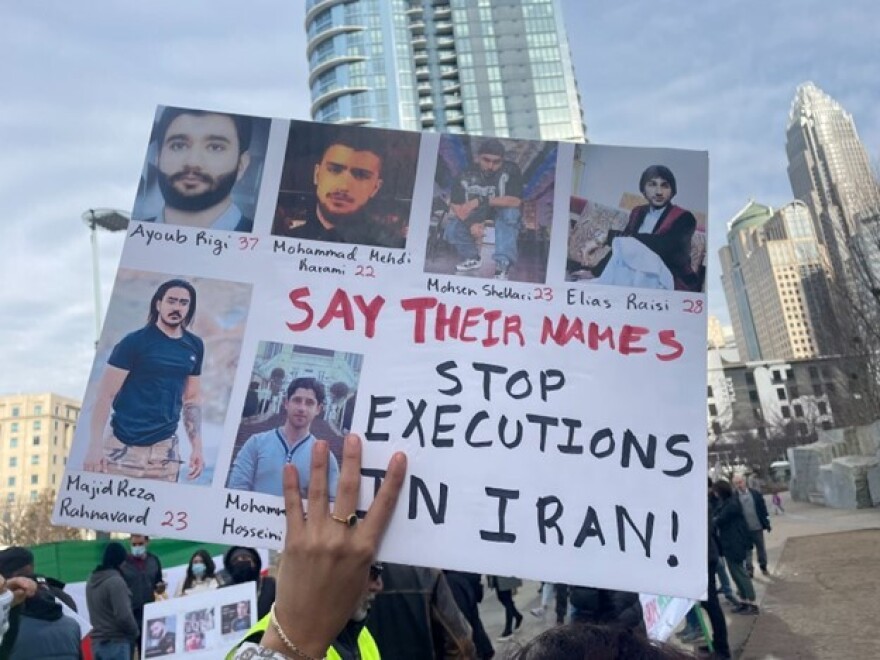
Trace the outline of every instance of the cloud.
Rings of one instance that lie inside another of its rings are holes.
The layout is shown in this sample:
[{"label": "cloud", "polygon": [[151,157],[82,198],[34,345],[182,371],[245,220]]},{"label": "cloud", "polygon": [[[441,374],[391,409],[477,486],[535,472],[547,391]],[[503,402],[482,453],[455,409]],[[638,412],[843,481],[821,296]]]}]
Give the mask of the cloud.
[{"label": "cloud", "polygon": [[[148,2],[46,0],[6,4],[0,29],[4,99],[0,107],[0,210],[3,220],[3,242],[0,343],[5,349],[0,391],[52,391],[81,397],[90,365],[94,328],[91,258],[88,233],[79,215],[92,206],[131,209],[155,107],[160,104],[211,108],[274,117],[309,118],[303,1],[256,0],[246,6],[234,0],[159,0]],[[679,0],[651,4],[602,1],[562,0],[590,137],[595,143],[706,149],[710,152],[711,311],[725,317],[715,253],[723,241],[726,222],[751,198],[777,206],[791,198],[785,167],[784,130],[795,86],[810,78],[852,112],[874,160],[880,148],[880,67],[876,66],[876,11],[873,0],[779,2],[701,3]],[[121,236],[100,233],[103,305],[107,302],[121,248]]]}]

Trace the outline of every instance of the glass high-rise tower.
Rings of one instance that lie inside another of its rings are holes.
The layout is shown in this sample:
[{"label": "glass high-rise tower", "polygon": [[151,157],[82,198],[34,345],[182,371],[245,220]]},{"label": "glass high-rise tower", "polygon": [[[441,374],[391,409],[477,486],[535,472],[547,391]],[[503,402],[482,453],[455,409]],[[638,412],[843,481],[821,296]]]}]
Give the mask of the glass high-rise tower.
[{"label": "glass high-rise tower", "polygon": [[806,203],[810,210],[820,240],[827,246],[833,267],[838,276],[846,277],[846,265],[850,257],[853,242],[860,234],[865,222],[877,221],[880,211],[880,191],[871,170],[867,153],[859,138],[852,116],[836,101],[812,83],[808,82],[798,87],[790,112],[786,144],[789,178],[794,196]]},{"label": "glass high-rise tower", "polygon": [[309,59],[312,118],[318,121],[384,127],[550,140],[585,141],[585,128],[559,0],[306,0],[307,55]]}]

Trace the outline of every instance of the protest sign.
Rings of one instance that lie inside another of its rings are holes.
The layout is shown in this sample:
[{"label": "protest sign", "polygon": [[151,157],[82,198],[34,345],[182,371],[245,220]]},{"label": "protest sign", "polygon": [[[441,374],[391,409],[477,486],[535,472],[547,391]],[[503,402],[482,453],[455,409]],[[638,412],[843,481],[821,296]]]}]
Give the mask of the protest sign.
[{"label": "protest sign", "polygon": [[351,430],[365,438],[361,509],[366,511],[394,450],[409,455],[409,475],[380,554],[386,560],[561,582],[697,597],[705,590],[705,221],[708,198],[706,153],[470,137],[258,119],[212,113],[159,108],[136,209],[161,195],[165,203],[132,223],[55,512],[56,523],[276,548],[281,547],[284,528],[281,465],[291,461],[305,478],[313,437],[329,441],[332,485],[341,456],[342,437]]},{"label": "protest sign", "polygon": [[185,658],[189,660],[212,659],[225,655],[232,646],[242,640],[247,632],[256,622],[256,591],[254,581],[218,589],[146,604],[144,608],[140,658]]}]

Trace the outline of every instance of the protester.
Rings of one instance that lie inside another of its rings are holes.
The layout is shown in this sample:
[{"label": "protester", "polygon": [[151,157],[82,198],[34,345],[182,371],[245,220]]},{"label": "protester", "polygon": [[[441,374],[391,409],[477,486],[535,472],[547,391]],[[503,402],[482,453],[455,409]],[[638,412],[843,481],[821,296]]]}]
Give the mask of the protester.
[{"label": "protester", "polygon": [[[383,585],[382,575],[384,568],[381,563],[377,562],[370,566],[368,579],[361,597],[344,628],[336,637],[329,649],[326,657],[332,660],[379,660],[380,654],[375,639],[366,625],[368,615],[377,594],[382,591]],[[243,641],[259,643],[271,623],[269,614],[252,627]]]},{"label": "protester", "polygon": [[550,600],[554,593],[554,584],[549,582],[543,582],[540,591],[540,602],[539,606],[530,610],[530,613],[537,618],[544,620]]},{"label": "protester", "polygon": [[[138,534],[130,534],[131,553],[126,557],[120,571],[131,592],[132,611],[140,631],[143,624],[143,616],[144,606],[155,601],[155,594],[157,587],[162,581],[162,567],[159,558],[148,550],[149,542],[149,536]],[[140,638],[140,632],[136,641],[139,646]]]},{"label": "protester", "polygon": [[472,639],[476,650],[477,658],[484,660],[494,657],[495,653],[492,644],[480,618],[479,609],[479,603],[483,600],[484,591],[480,575],[468,572],[445,570],[444,575],[458,607],[472,628]]},{"label": "protester", "polygon": [[383,655],[390,658],[414,658],[434,660],[475,657],[472,630],[464,614],[459,608],[444,574],[437,569],[385,563],[383,591],[377,595],[371,614],[370,628]]},{"label": "protester", "polygon": [[[717,528],[713,524],[712,528],[716,538],[716,542],[719,552],[716,573],[720,586],[720,590],[728,603],[734,607],[738,607],[740,603],[734,594],[726,566],[726,561],[721,548],[720,540],[717,538],[718,532]],[[720,498],[715,494],[712,479],[708,477],[709,498],[708,496],[710,514],[714,515],[721,503]]]},{"label": "protester", "polygon": [[175,596],[189,595],[218,588],[219,584],[215,575],[215,563],[209,553],[203,549],[199,549],[194,552],[189,561],[184,579],[178,586]]},{"label": "protester", "polygon": [[28,578],[48,588],[54,597],[60,600],[68,607],[76,613],[77,607],[72,597],[64,591],[65,583],[55,578],[37,573],[35,569],[33,553],[28,549],[20,546],[11,546],[0,552],[0,574],[8,579],[14,577],[23,577]]},{"label": "protester", "polygon": [[27,598],[32,596],[36,593],[37,585],[33,580],[21,577],[16,577],[6,580],[4,576],[0,573],[0,658],[7,657],[17,637],[19,626],[21,605]]},{"label": "protester", "polygon": [[745,562],[752,546],[752,538],[743,514],[739,498],[735,497],[731,485],[725,481],[719,481],[714,484],[714,491],[720,500],[720,504],[714,515],[713,519],[719,534],[721,549],[727,560],[731,576],[736,584],[741,603],[733,612],[742,614],[758,614],[759,610],[755,600],[755,593],[752,581],[745,569]]},{"label": "protester", "polygon": [[274,577],[261,575],[262,567],[262,561],[256,549],[239,546],[231,546],[224,555],[224,569],[216,575],[220,588],[250,582],[256,582],[257,600],[257,616],[260,620],[268,613],[276,597],[276,581]]},{"label": "protester", "polygon": [[[742,510],[752,538],[752,543],[757,552],[759,566],[764,575],[768,575],[768,563],[764,535],[764,530],[771,532],[771,527],[764,497],[758,489],[746,485],[745,479],[740,475],[736,475],[733,481]],[[752,557],[752,551],[750,547],[746,561],[746,567],[750,577],[754,576],[754,567]]]},{"label": "protester", "polygon": [[79,624],[72,617],[64,615],[62,606],[56,599],[47,585],[38,583],[38,587],[34,596],[27,598],[21,607],[18,634],[9,656],[9,660],[81,660],[81,634]]},{"label": "protester", "polygon": [[[708,518],[707,534],[708,568],[707,600],[701,603],[709,616],[712,629],[712,646],[714,650],[714,657],[720,660],[727,660],[731,657],[728,639],[726,622],[718,598],[717,591],[715,587],[715,577],[717,570],[717,563],[720,557],[718,540],[713,518],[713,512],[710,504],[707,512]],[[708,482],[709,490],[709,497],[711,497],[713,484],[710,478]],[[708,653],[708,646],[700,648]]]},{"label": "protester", "polygon": [[690,658],[694,656],[671,645],[649,640],[645,635],[635,633],[630,629],[617,626],[582,623],[574,623],[548,629],[511,654],[508,660],[600,660],[676,660]]},{"label": "protester", "polygon": [[513,594],[515,590],[523,584],[520,578],[489,576],[489,587],[495,589],[499,602],[501,602],[505,609],[505,623],[503,631],[499,637],[499,641],[506,641],[512,636],[513,632],[521,627],[523,620],[523,616],[517,609],[513,600]]},{"label": "protester", "polygon": [[120,570],[126,560],[126,552],[123,546],[116,542],[111,542],[104,549],[102,561],[96,568],[89,578],[86,585],[86,598],[90,622],[92,626],[91,637],[94,660],[130,660],[132,649],[138,640],[140,632],[138,623],[133,613],[131,592]]},{"label": "protester", "polygon": [[286,520],[285,544],[281,556],[277,596],[268,627],[258,647],[251,643],[242,644],[232,656],[237,660],[252,658],[257,654],[264,660],[323,658],[331,645],[350,619],[363,593],[377,549],[395,507],[406,472],[406,456],[397,451],[390,460],[385,477],[364,519],[353,525],[360,490],[361,444],[357,436],[348,436],[345,442],[339,487],[332,514],[328,503],[327,472],[329,448],[326,442],[318,441],[312,453],[308,519],[304,516],[297,472],[293,466],[284,465],[284,489]]},{"label": "protester", "polygon": [[578,586],[571,586],[569,596],[572,609],[571,619],[572,623],[586,623],[616,626],[621,627],[640,634],[647,635],[640,601],[638,593],[624,591]]}]

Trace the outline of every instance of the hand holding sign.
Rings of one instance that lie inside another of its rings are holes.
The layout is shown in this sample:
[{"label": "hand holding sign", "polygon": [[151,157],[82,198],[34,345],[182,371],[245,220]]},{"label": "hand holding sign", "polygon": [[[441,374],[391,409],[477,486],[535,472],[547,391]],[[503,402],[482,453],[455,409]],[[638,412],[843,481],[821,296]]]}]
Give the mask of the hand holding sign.
[{"label": "hand holding sign", "polygon": [[[340,479],[333,514],[329,512],[327,483],[328,445],[323,441],[317,442],[312,455],[308,518],[303,512],[297,470],[291,465],[284,466],[284,491],[287,525],[284,549],[280,568],[274,614],[278,623],[287,636],[301,651],[314,657],[323,657],[331,643],[348,621],[364,589],[371,564],[397,501],[406,471],[406,456],[400,452],[392,455],[385,479],[364,519],[354,527],[342,523],[356,511],[360,486],[361,442],[359,437],[350,434],[345,441]],[[289,648],[271,625],[263,636],[262,645],[280,652],[289,652]]]}]

